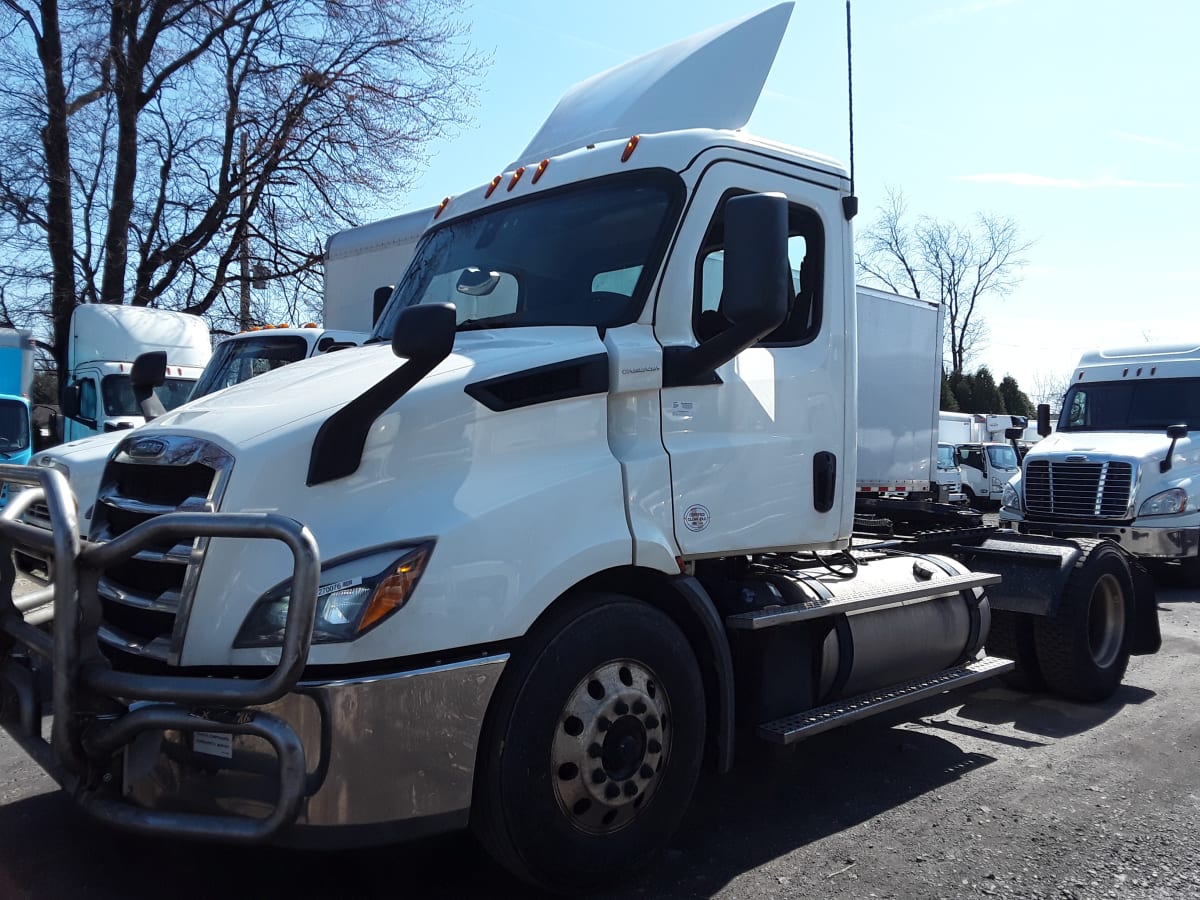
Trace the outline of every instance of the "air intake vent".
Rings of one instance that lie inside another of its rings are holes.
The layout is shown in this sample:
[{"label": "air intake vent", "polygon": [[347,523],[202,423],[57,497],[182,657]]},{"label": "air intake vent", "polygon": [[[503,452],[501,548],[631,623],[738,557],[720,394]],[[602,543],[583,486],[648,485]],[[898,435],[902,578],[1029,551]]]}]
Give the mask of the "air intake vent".
[{"label": "air intake vent", "polygon": [[1126,462],[1051,462],[1044,459],[1028,462],[1025,474],[1025,497],[1027,511],[1032,514],[1079,519],[1126,519],[1130,516],[1129,504],[1133,478],[1133,466]]},{"label": "air intake vent", "polygon": [[506,411],[526,406],[608,391],[608,358],[605,353],[543,366],[468,385],[465,389],[468,394],[490,409],[496,411]]}]

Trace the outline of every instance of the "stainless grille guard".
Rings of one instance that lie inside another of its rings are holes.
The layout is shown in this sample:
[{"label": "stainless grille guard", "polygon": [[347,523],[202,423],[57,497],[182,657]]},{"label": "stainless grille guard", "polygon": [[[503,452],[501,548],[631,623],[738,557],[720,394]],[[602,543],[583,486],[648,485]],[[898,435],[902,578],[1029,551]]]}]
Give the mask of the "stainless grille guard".
[{"label": "stainless grille guard", "polygon": [[[53,469],[0,464],[0,482],[30,486],[14,495],[0,516],[0,641],[5,657],[0,679],[19,708],[17,719],[6,713],[2,725],[93,817],[135,831],[244,843],[264,841],[295,820],[304,798],[306,768],[303,748],[296,733],[283,720],[260,711],[228,721],[193,716],[194,707],[207,706],[234,710],[276,701],[296,685],[307,661],[315,617],[319,573],[319,550],[310,531],[295,520],[275,514],[170,512],[138,525],[113,540],[100,544],[80,541],[77,533],[75,503],[64,475]],[[101,571],[154,544],[194,537],[271,539],[284,543],[293,555],[292,590],[279,662],[269,675],[259,680],[153,675],[114,671],[100,652],[97,634],[101,616],[97,586]],[[104,770],[113,767],[114,755],[143,732],[168,729],[254,735],[270,742],[279,762],[279,795],[272,815],[262,818],[149,810],[106,795]],[[15,579],[14,550],[35,551],[52,559],[53,637],[27,622],[12,596]],[[42,705],[35,671],[11,655],[15,644],[51,663],[53,725],[49,743],[41,735]],[[51,531],[20,521],[21,516],[39,502],[49,511]],[[112,717],[113,701],[152,701]]]}]

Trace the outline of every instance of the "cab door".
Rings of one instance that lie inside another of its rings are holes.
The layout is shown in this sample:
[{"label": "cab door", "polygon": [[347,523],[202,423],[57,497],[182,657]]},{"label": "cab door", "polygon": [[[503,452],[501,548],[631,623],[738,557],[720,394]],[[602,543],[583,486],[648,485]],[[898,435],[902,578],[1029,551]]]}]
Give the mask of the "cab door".
[{"label": "cab door", "polygon": [[835,182],[823,187],[800,172],[794,177],[732,161],[709,164],[696,188],[664,275],[655,313],[656,335],[664,347],[695,345],[722,328],[723,203],[739,193],[782,192],[788,198],[789,261],[797,297],[782,327],[720,367],[711,383],[668,385],[661,391],[663,443],[670,459],[675,536],[684,556],[695,557],[773,549],[832,546],[850,530],[852,508],[855,396],[852,335],[853,303],[847,303],[848,232]]}]

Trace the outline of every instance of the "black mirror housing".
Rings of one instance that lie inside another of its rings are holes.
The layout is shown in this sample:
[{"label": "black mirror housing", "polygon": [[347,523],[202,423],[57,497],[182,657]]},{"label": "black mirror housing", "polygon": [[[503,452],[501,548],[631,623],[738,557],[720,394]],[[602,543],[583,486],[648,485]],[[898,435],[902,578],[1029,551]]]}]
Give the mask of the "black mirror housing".
[{"label": "black mirror housing", "polygon": [[732,325],[694,348],[669,348],[664,357],[664,387],[696,383],[712,376],[716,369],[781,325],[787,317],[791,274],[788,256],[788,201],[780,192],[734,196],[726,202],[724,212],[724,257],[721,311]]},{"label": "black mirror housing", "polygon": [[1175,424],[1167,427],[1165,435],[1173,440],[1178,440],[1188,436],[1189,430],[1187,424]]},{"label": "black mirror housing", "polygon": [[397,317],[391,344],[392,350],[395,355],[423,365],[432,360],[431,368],[447,356],[452,351],[457,325],[456,307],[451,303],[437,304],[421,304],[404,308]]},{"label": "black mirror housing", "polygon": [[1042,437],[1047,437],[1052,433],[1050,423],[1050,409],[1048,404],[1043,403],[1037,405],[1037,432]]},{"label": "black mirror housing", "polygon": [[59,405],[61,413],[65,418],[77,419],[80,412],[80,400],[81,388],[79,382],[71,382],[71,383],[63,385],[59,393]]},{"label": "black mirror housing", "polygon": [[373,294],[372,328],[377,323],[387,303],[395,289],[395,285],[385,285],[376,288]]},{"label": "black mirror housing", "polygon": [[153,388],[165,384],[167,361],[167,354],[165,350],[145,352],[139,355],[134,361],[131,368],[130,379],[134,388],[144,387]]}]

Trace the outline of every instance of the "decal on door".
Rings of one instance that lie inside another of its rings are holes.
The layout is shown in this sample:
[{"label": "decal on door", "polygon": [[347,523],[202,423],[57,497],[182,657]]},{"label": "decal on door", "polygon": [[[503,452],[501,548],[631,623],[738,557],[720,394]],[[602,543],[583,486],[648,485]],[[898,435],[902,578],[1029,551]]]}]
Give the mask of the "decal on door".
[{"label": "decal on door", "polygon": [[683,518],[685,526],[689,531],[696,532],[701,532],[707,528],[710,522],[710,513],[707,507],[699,504],[691,505],[685,512]]}]

